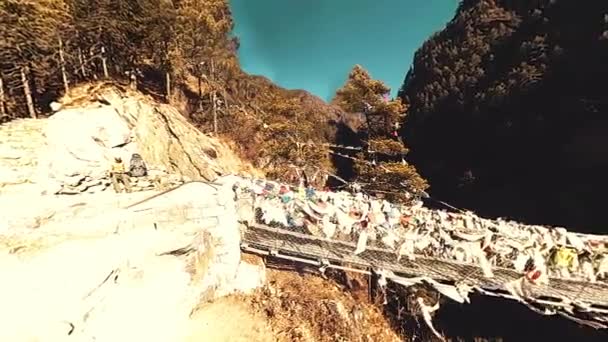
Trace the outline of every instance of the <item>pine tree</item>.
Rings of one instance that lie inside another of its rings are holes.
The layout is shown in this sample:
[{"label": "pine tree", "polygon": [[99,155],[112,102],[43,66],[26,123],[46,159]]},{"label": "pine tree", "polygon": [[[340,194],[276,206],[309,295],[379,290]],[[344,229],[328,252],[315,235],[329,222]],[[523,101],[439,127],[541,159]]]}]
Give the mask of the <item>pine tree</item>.
[{"label": "pine tree", "polygon": [[175,53],[176,44],[174,44],[177,14],[177,10],[172,1],[164,0],[147,0],[142,2],[142,18],[141,23],[146,34],[143,40],[143,49],[147,58],[151,60],[152,64],[164,75],[165,93],[167,100],[171,97],[173,66],[172,57]]},{"label": "pine tree", "polygon": [[179,51],[179,58],[183,59],[185,69],[182,72],[190,71],[193,75],[197,74],[194,71],[201,65],[207,65],[206,70],[209,71],[210,65],[210,61],[215,59],[217,62],[225,56],[225,52],[228,47],[228,36],[233,27],[229,9],[227,2],[223,0],[184,0],[179,3],[176,15],[175,36],[176,44]]},{"label": "pine tree", "polygon": [[[124,73],[130,71],[144,60],[142,48],[143,38],[151,32],[146,32],[147,27],[142,24],[144,13],[143,5],[149,1],[125,0],[71,0],[73,17],[79,34],[79,40],[93,63],[100,58],[90,58],[97,56],[105,58],[110,74],[124,75]],[[101,68],[97,62],[96,67]]]},{"label": "pine tree", "polygon": [[357,181],[370,191],[374,191],[386,194],[390,198],[398,200],[405,200],[409,198],[405,191],[415,194],[425,190],[428,186],[426,182],[417,172],[415,167],[405,162],[405,155],[409,152],[398,135],[399,125],[404,120],[407,107],[399,98],[391,100],[387,98],[390,90],[383,82],[372,79],[369,73],[360,65],[356,65],[350,73],[344,86],[338,90],[333,102],[345,110],[352,113],[356,112],[365,114],[365,135],[362,152],[357,154],[357,159],[355,163],[355,171],[357,175]]},{"label": "pine tree", "polygon": [[274,178],[288,181],[296,168],[300,174],[305,176],[311,184],[317,187],[326,185],[323,178],[324,170],[331,170],[331,164],[327,157],[329,152],[328,148],[317,144],[319,139],[318,134],[319,130],[313,121],[305,117],[300,104],[296,98],[286,99],[276,95],[268,101],[268,114],[261,116],[267,126],[259,127],[262,131],[260,154],[266,156],[264,165],[259,165],[269,171],[268,175]]},{"label": "pine tree", "polygon": [[7,0],[0,2],[0,70],[5,81],[7,92],[11,99],[6,101],[9,112],[26,112],[32,117],[36,117],[38,109],[42,104],[35,101],[40,98],[47,98],[64,88],[60,58],[59,59],[60,45],[64,45],[68,35],[72,32],[71,20],[67,2],[57,0]]}]

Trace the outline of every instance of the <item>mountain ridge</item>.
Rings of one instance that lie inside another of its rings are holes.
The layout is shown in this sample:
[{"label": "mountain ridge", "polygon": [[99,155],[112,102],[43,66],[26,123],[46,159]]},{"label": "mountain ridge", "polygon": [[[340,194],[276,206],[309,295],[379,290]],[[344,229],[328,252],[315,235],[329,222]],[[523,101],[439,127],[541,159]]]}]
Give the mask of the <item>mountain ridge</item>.
[{"label": "mountain ridge", "polygon": [[608,110],[608,102],[601,90],[605,88],[608,71],[603,61],[608,57],[608,25],[603,13],[608,13],[608,5],[600,2],[589,3],[583,6],[565,1],[544,0],[531,2],[518,1],[471,0],[462,2],[453,20],[441,31],[428,40],[416,54],[413,66],[405,80],[399,96],[410,103],[410,111],[402,133],[412,148],[411,158],[432,185],[431,192],[438,197],[489,216],[505,216],[533,223],[564,225],[586,231],[605,232],[602,216],[601,198],[608,189],[608,183],[602,175],[608,172],[608,162],[604,155],[608,122],[601,113]]}]

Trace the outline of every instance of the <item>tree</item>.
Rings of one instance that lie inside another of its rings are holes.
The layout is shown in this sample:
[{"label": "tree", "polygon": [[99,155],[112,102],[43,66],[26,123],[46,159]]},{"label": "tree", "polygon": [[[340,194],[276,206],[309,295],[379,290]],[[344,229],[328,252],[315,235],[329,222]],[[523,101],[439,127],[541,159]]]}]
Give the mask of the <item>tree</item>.
[{"label": "tree", "polygon": [[165,77],[165,95],[168,100],[171,97],[173,65],[171,56],[175,55],[176,44],[174,43],[177,17],[177,10],[171,1],[163,0],[148,0],[142,3],[142,25],[147,33],[143,40],[145,55],[149,57],[153,63]]},{"label": "tree", "polygon": [[176,44],[179,50],[179,58],[183,59],[185,63],[185,67],[194,75],[196,75],[195,70],[201,65],[206,64],[208,72],[211,59],[220,59],[226,56],[226,51],[229,46],[229,41],[228,36],[233,28],[233,24],[227,2],[223,0],[184,0],[180,2],[176,15],[175,36]]},{"label": "tree", "polygon": [[287,181],[295,169],[317,187],[325,185],[322,176],[326,170],[331,170],[331,165],[327,157],[329,152],[328,148],[314,143],[319,141],[319,130],[315,122],[306,118],[297,98],[286,99],[282,97],[276,96],[267,103],[268,114],[262,116],[263,120],[267,125],[260,128],[263,132],[260,138],[261,142],[260,153],[265,156],[265,163],[261,166],[268,170],[268,175],[274,178]]},{"label": "tree", "polygon": [[[327,150],[307,143],[328,142],[331,129],[326,123],[339,116],[334,107],[315,102],[310,95],[306,96],[279,88],[264,78],[247,75],[240,69],[236,55],[239,40],[231,36],[233,22],[227,0],[0,0],[0,115],[2,120],[25,116],[35,117],[46,109],[47,103],[68,92],[72,84],[98,80],[101,76],[114,81],[123,81],[136,75],[144,76],[141,89],[155,94],[164,93],[167,99],[184,99],[178,102],[198,127],[210,132],[209,125],[213,120],[213,130],[239,142],[241,150],[256,163],[267,167],[273,175],[282,179],[292,163],[307,173],[314,173],[317,168],[331,169]],[[258,122],[261,117],[269,125],[267,130]],[[198,87],[199,96],[192,96]]]},{"label": "tree", "polygon": [[[213,132],[218,133],[218,119],[217,115],[218,89],[223,87],[223,82],[218,82],[217,70],[223,70],[222,66],[234,64],[226,61],[235,58],[228,38],[233,26],[232,20],[227,2],[223,0],[182,0],[179,5],[176,16],[175,35],[176,53],[172,56],[179,81],[189,83],[188,78],[193,75],[198,83],[199,93],[199,106],[202,110],[203,96],[201,84],[205,83],[213,116]],[[225,95],[222,103],[226,103]]]},{"label": "tree", "polygon": [[348,112],[363,112],[365,119],[363,150],[356,155],[355,170],[358,182],[365,186],[367,190],[385,193],[387,197],[399,200],[405,200],[409,198],[404,191],[415,193],[423,191],[429,186],[417,172],[415,167],[406,163],[403,157],[409,152],[398,136],[399,124],[404,120],[407,107],[399,98],[391,100],[387,99],[390,90],[383,82],[372,79],[368,72],[360,65],[356,65],[350,73],[345,85],[337,91],[333,102]]},{"label": "tree", "polygon": [[142,1],[128,0],[72,0],[72,11],[78,34],[80,45],[86,48],[90,57],[100,55],[103,49],[104,54],[100,57],[106,58],[109,65],[110,73],[115,74],[122,74],[133,69],[136,65],[144,60],[142,45],[145,36],[155,31],[143,25],[144,11],[143,7],[149,0]]},{"label": "tree", "polygon": [[7,0],[0,3],[0,71],[5,79],[5,84],[11,99],[7,103],[10,112],[27,112],[29,116],[36,117],[37,113],[35,100],[39,98],[47,98],[51,94],[64,87],[62,77],[60,60],[58,57],[61,44],[66,41],[66,37],[71,31],[71,20],[66,2],[59,0],[42,0],[38,1],[22,0]]}]

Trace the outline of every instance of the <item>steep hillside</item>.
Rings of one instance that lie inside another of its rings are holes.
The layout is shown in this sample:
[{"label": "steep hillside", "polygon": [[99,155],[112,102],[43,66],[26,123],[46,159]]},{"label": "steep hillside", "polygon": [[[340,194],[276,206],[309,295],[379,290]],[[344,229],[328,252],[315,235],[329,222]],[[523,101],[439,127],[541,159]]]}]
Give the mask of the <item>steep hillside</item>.
[{"label": "steep hillside", "polygon": [[111,83],[96,83],[73,89],[68,95],[54,105],[61,109],[45,119],[21,119],[0,125],[0,137],[3,142],[0,154],[1,177],[0,182],[0,194],[19,193],[31,188],[35,192],[75,194],[82,192],[94,193],[108,189],[110,181],[107,174],[110,163],[115,156],[120,156],[128,163],[133,152],[141,155],[149,170],[149,177],[144,177],[133,183],[134,189],[147,189],[153,186],[154,178],[162,177],[165,184],[199,179],[211,181],[220,176],[228,174],[261,174],[248,163],[243,161],[221,139],[209,137],[196,129],[173,107],[159,103],[150,98]]},{"label": "steep hillside", "polygon": [[474,209],[485,215],[513,217],[533,223],[558,224],[580,229],[605,232],[603,213],[603,196],[608,190],[608,183],[605,179],[608,169],[608,121],[604,114],[608,109],[607,85],[608,31],[608,3],[600,1],[581,2],[546,0],[531,1],[481,0],[463,1],[454,18],[443,30],[428,40],[416,54],[413,66],[406,78],[400,96],[411,104],[404,134],[412,150],[412,159],[432,185],[432,193],[456,204]]},{"label": "steep hillside", "polygon": [[321,142],[333,141],[335,133],[334,122],[340,120],[341,110],[305,92],[282,89],[263,77],[249,75],[242,71],[237,58],[238,38],[232,36],[233,21],[228,0],[177,1],[151,0],[125,1],[65,0],[25,1],[0,1],[0,122],[23,117],[40,117],[48,115],[50,102],[73,89],[78,84],[106,80],[121,82],[174,106],[206,133],[216,133],[234,141],[240,154],[279,179],[289,174],[288,165],[293,164],[301,168],[320,166],[332,168],[326,148],[321,146],[310,147],[297,143],[310,141]]},{"label": "steep hillside", "polygon": [[[0,319],[5,323],[0,333],[2,341],[192,341],[334,341],[336,336],[376,340],[399,341],[398,336],[377,307],[370,303],[357,300],[330,280],[288,272],[267,272],[263,260],[240,253],[241,231],[233,189],[235,174],[259,176],[259,172],[241,159],[220,139],[202,134],[174,108],[112,83],[100,83],[76,88],[53,106],[57,111],[48,118],[15,120],[0,125],[0,210],[3,219],[0,223],[0,297]],[[105,172],[114,155],[124,155],[127,159],[133,151],[141,154],[153,174],[168,184],[157,184],[147,177],[132,178],[134,193],[116,193],[110,189]],[[349,329],[355,319],[358,329]]]}]

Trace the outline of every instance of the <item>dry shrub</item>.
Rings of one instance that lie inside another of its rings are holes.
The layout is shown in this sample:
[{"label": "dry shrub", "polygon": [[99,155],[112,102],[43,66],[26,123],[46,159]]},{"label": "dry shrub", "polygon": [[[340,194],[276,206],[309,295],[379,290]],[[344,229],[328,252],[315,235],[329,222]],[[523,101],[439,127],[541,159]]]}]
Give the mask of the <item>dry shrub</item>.
[{"label": "dry shrub", "polygon": [[402,339],[394,332],[378,307],[365,302],[356,300],[353,296],[339,287],[335,282],[312,275],[303,275],[293,272],[268,270],[268,286],[247,299],[255,310],[263,313],[268,319],[276,335],[278,341],[401,341]]}]

